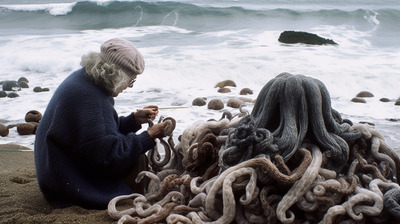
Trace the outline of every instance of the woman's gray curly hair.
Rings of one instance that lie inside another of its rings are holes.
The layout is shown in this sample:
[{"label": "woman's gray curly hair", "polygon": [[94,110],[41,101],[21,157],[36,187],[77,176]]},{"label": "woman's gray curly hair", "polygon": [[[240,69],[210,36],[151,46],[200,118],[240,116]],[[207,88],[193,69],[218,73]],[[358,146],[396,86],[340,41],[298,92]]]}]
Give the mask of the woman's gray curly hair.
[{"label": "woman's gray curly hair", "polygon": [[87,75],[93,79],[95,83],[102,86],[111,94],[113,94],[119,86],[123,84],[136,77],[136,74],[132,76],[128,76],[122,69],[117,69],[115,65],[102,62],[100,53],[95,52],[91,52],[87,54],[82,56],[80,65],[84,67]]}]

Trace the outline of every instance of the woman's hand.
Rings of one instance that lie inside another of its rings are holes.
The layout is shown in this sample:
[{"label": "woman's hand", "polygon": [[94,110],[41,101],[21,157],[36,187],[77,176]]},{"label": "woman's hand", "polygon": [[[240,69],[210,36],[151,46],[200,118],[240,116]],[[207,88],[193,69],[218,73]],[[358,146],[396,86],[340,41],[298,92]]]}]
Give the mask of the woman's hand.
[{"label": "woman's hand", "polygon": [[158,106],[152,105],[148,106],[147,106],[142,109],[138,109],[135,113],[134,111],[134,116],[137,123],[144,124],[142,123],[147,123],[148,119],[154,120],[156,117],[159,111],[158,110]]},{"label": "woman's hand", "polygon": [[161,138],[165,137],[165,129],[168,124],[168,122],[161,122],[163,123],[159,123],[155,124],[149,128],[148,132],[152,139],[155,140],[157,138]]}]

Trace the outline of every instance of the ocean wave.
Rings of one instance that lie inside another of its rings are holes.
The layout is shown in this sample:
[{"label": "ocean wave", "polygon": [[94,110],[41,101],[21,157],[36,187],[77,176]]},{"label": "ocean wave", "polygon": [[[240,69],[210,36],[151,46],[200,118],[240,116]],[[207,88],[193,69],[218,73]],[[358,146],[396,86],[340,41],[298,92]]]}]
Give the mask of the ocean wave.
[{"label": "ocean wave", "polygon": [[240,6],[221,6],[203,5],[180,2],[172,2],[156,1],[152,2],[136,1],[82,1],[73,3],[17,5],[0,5],[0,24],[0,28],[52,28],[86,30],[91,29],[118,28],[136,26],[155,26],[163,25],[187,28],[234,27],[236,25],[251,26],[253,22],[260,24],[268,24],[269,21],[279,19],[283,21],[298,20],[321,20],[328,21],[335,25],[344,23],[379,25],[382,21],[391,24],[396,24],[400,17],[400,10],[394,9],[378,9],[374,10],[364,9],[348,10],[331,8],[327,9],[320,9],[292,8],[288,5],[265,9],[253,9]]}]

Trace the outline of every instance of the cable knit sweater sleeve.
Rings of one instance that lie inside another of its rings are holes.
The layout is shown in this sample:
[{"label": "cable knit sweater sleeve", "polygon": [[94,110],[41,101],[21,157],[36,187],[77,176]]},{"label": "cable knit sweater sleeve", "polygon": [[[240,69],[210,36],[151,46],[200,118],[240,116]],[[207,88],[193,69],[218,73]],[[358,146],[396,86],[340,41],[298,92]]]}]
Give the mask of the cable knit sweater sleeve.
[{"label": "cable knit sweater sleeve", "polygon": [[57,89],[47,107],[36,133],[35,150],[35,161],[39,185],[46,198],[56,207],[63,207],[76,204],[88,207],[103,207],[107,205],[108,201],[117,195],[131,193],[129,188],[123,184],[123,178],[133,167],[138,157],[153,147],[154,143],[146,130],[139,134],[134,133],[140,128],[140,124],[136,124],[133,114],[119,118],[114,108],[114,99],[92,81],[89,77],[84,74],[84,70],[80,69],[68,77]]}]

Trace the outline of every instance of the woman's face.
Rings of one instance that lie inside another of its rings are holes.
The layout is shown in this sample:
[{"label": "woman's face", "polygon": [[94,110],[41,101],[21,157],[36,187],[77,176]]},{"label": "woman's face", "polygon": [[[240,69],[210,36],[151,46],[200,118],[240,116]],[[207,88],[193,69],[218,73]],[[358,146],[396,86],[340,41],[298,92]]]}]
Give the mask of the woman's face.
[{"label": "woman's face", "polygon": [[130,88],[132,88],[134,83],[136,80],[136,76],[132,76],[134,77],[130,79],[128,79],[128,81],[122,83],[116,90],[113,94],[113,97],[117,97],[119,94],[120,93],[122,92],[129,87]]}]

